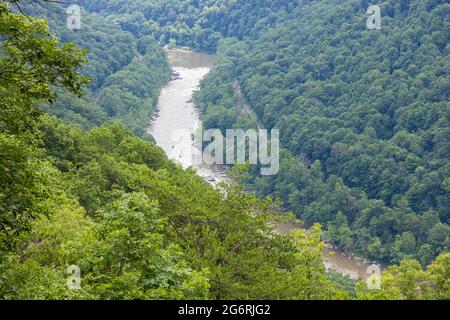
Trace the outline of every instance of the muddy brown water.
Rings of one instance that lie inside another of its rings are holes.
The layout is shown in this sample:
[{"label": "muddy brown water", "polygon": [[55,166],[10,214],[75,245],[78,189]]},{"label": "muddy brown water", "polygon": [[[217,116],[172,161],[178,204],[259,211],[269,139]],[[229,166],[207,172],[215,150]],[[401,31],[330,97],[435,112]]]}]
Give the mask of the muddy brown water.
[{"label": "muddy brown water", "polygon": [[[322,254],[322,256],[326,269],[331,269],[339,272],[343,274],[348,276],[353,279],[362,279],[368,277],[367,270],[372,264],[366,260],[354,256],[349,253],[343,253],[329,245],[327,245]],[[293,222],[285,222],[277,225],[276,231],[281,234],[285,234],[297,229],[301,229],[301,227]]]}]

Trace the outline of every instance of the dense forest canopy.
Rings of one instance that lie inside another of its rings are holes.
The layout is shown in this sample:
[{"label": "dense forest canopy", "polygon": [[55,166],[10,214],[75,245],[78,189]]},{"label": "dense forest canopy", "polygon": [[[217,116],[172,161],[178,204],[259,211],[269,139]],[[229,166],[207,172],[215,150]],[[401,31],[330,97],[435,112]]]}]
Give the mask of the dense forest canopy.
[{"label": "dense forest canopy", "polygon": [[364,29],[368,1],[312,1],[293,13],[296,17],[266,32],[259,39],[246,41],[226,40],[221,43],[217,68],[205,80],[197,99],[205,114],[205,125],[213,127],[252,125],[251,119],[242,119],[236,107],[237,94],[233,89],[234,81],[238,80],[244,96],[265,127],[281,129],[282,146],[286,149],[279,174],[273,177],[255,178],[251,187],[260,194],[281,198],[285,205],[309,225],[318,222],[327,230],[328,239],[341,247],[384,262],[398,262],[404,258],[417,258],[425,265],[441,253],[450,250],[450,192],[449,188],[450,164],[450,113],[449,4],[445,1],[384,1],[380,3],[383,14],[383,29],[378,31]]},{"label": "dense forest canopy", "polygon": [[[443,0],[379,1],[383,16],[382,30],[365,30],[369,1],[269,0],[214,1],[210,0],[81,0],[83,28],[76,30],[65,29],[64,5],[50,1],[0,1],[0,299],[449,299],[450,248],[450,51],[449,4]],[[169,79],[170,67],[162,46],[183,46],[217,54],[217,63],[194,96],[207,128],[254,128],[258,125],[280,129],[283,149],[279,175],[260,178],[257,168],[250,168],[251,178],[242,182],[244,168],[235,168],[236,179],[216,190],[190,170],[185,171],[170,162],[145,131],[149,116],[156,106],[160,88]],[[393,266],[384,271],[382,290],[368,291],[364,281],[356,284],[338,274],[326,273],[321,256],[324,239],[344,249]],[[271,222],[289,219],[267,196],[278,199],[310,229],[285,235],[274,234]],[[71,265],[79,266],[83,275],[82,290],[68,290],[66,269]],[[249,113],[237,106],[247,104]]]}]

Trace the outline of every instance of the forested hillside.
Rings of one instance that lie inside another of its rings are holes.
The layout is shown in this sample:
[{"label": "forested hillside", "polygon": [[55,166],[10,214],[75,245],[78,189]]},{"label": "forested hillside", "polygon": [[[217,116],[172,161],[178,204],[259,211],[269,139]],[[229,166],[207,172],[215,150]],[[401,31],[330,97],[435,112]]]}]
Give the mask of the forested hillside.
[{"label": "forested hillside", "polygon": [[292,210],[309,225],[318,222],[325,228],[328,239],[343,248],[379,261],[398,262],[404,258],[416,258],[426,265],[438,255],[450,249],[450,191],[449,187],[450,165],[450,113],[449,4],[445,1],[382,1],[383,28],[379,30],[365,30],[367,1],[310,1],[292,14],[297,17],[266,32],[257,41],[224,41],[219,49],[218,67],[205,79],[197,100],[205,113],[205,123],[208,127],[253,126],[251,119],[241,119],[235,106],[238,98],[233,88],[235,80],[239,80],[245,98],[267,128],[278,127],[281,131],[282,145],[285,149],[280,173],[274,177],[255,178],[251,187],[259,194],[281,198],[288,209]]},{"label": "forested hillside", "polygon": [[118,21],[112,17],[93,14],[83,11],[83,27],[79,30],[67,30],[66,23],[65,7],[60,4],[41,2],[41,6],[33,5],[24,1],[22,10],[30,15],[48,18],[50,31],[59,36],[62,42],[73,43],[86,50],[88,61],[81,70],[82,74],[88,76],[90,80],[89,85],[82,97],[78,97],[62,91],[57,91],[58,95],[54,105],[42,104],[41,109],[69,123],[81,125],[87,130],[104,123],[117,122],[121,123],[138,135],[145,138],[149,138],[145,131],[150,113],[155,109],[160,88],[169,78],[170,71],[167,60],[162,49],[156,40],[149,38],[141,39],[121,27]]},{"label": "forested hillside", "polygon": [[236,37],[240,39],[249,38],[256,39],[265,31],[275,26],[277,22],[285,21],[293,9],[298,7],[304,1],[297,1],[285,0],[281,1],[259,0],[218,1],[214,0],[142,0],[137,1],[115,0],[103,0],[95,1],[86,0],[80,2],[88,11],[115,16],[123,29],[132,32],[136,37],[150,36],[164,44],[172,43],[208,52],[215,52],[219,40],[228,37]]},{"label": "forested hillside", "polygon": [[[449,22],[450,4],[440,0],[382,1],[383,29],[365,30],[367,1],[313,1],[113,0],[83,0],[83,29],[68,31],[58,3],[0,0],[0,299],[449,299],[450,257],[450,187]],[[232,181],[215,190],[192,170],[183,170],[170,161],[145,133],[150,112],[155,108],[160,88],[169,78],[170,68],[162,47],[169,43],[218,54],[218,62],[194,97],[203,113],[206,128],[255,128],[257,119],[265,128],[280,128],[283,148],[280,172],[272,177],[259,177],[257,168],[250,168],[251,179],[244,182],[245,167],[236,166]],[[355,287],[340,275],[326,273],[322,259],[323,239],[363,256],[394,265],[384,272],[382,290],[368,290],[363,280]],[[307,229],[281,235],[274,232],[273,222],[292,219],[265,196],[281,199],[284,207],[306,223]],[[68,290],[68,266],[79,265],[82,276],[81,290]]]}]

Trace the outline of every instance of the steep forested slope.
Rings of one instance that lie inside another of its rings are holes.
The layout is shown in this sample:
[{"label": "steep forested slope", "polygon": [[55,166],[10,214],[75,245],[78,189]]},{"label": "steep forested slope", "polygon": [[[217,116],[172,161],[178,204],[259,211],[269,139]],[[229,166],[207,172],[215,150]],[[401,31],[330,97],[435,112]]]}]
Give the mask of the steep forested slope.
[{"label": "steep forested slope", "polygon": [[255,39],[266,30],[287,19],[293,9],[301,5],[302,1],[241,0],[229,1],[203,0],[146,0],[134,1],[118,0],[108,1],[104,0],[94,1],[85,0],[80,2],[87,11],[114,16],[125,31],[131,31],[136,37],[150,36],[164,44],[176,44],[208,52],[215,52],[218,41],[223,38],[230,37],[236,37],[240,39],[249,38]]},{"label": "steep forested slope", "polygon": [[121,27],[118,21],[112,17],[82,11],[82,27],[78,30],[67,30],[66,25],[65,5],[58,3],[43,3],[41,7],[24,1],[23,9],[27,14],[48,18],[51,32],[57,34],[62,42],[73,43],[86,50],[88,63],[83,66],[82,73],[90,78],[89,85],[84,95],[80,98],[66,92],[58,91],[58,98],[53,105],[42,104],[41,109],[60,118],[69,123],[77,124],[89,129],[107,122],[120,122],[139,136],[149,138],[146,132],[147,120],[155,107],[160,88],[168,79],[170,73],[167,60],[162,49],[155,40],[148,38],[143,41]]},{"label": "steep forested slope", "polygon": [[386,261],[398,261],[406,257],[419,258],[425,265],[438,254],[449,250],[450,240],[450,192],[449,185],[450,123],[449,4],[445,1],[382,1],[383,30],[365,30],[367,1],[310,1],[294,13],[296,17],[266,32],[259,39],[241,42],[222,42],[217,69],[203,82],[203,87],[197,99],[205,113],[205,124],[210,127],[248,126],[250,119],[243,121],[235,108],[237,97],[233,89],[233,80],[239,80],[246,99],[267,128],[281,128],[282,146],[290,152],[285,152],[280,174],[272,177],[257,178],[253,186],[259,194],[280,197],[288,208],[295,211],[309,225],[318,221],[327,229],[329,239],[343,248],[356,251],[371,258]]}]

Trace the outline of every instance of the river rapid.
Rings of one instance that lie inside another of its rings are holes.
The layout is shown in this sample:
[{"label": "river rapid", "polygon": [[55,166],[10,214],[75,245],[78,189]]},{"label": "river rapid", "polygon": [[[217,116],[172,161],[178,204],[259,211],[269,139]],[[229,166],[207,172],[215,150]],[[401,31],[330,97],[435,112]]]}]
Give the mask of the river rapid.
[{"label": "river rapid", "polygon": [[[157,144],[165,151],[169,158],[181,164],[184,168],[193,167],[197,169],[199,175],[209,182],[214,185],[226,179],[226,174],[219,167],[196,164],[190,155],[181,154],[176,151],[175,144],[172,140],[172,134],[177,130],[185,130],[193,136],[200,125],[201,114],[192,101],[193,92],[199,88],[200,81],[205,77],[214,65],[215,57],[211,55],[176,49],[168,49],[166,50],[172,69],[172,79],[162,90],[159,98],[157,111],[152,116],[148,132],[155,138]],[[367,277],[366,271],[371,264],[350,254],[342,253],[329,246],[323,251],[323,258],[325,267],[349,276],[354,279]],[[295,223],[284,223],[277,226],[277,233],[288,233],[293,230],[299,228]],[[183,143],[192,145],[192,141],[188,140]]]},{"label": "river rapid", "polygon": [[172,136],[175,131],[187,131],[189,135],[193,136],[200,125],[200,112],[195,106],[192,100],[193,92],[199,88],[200,81],[206,76],[214,64],[216,58],[211,55],[181,50],[172,50],[168,49],[166,50],[172,69],[171,81],[161,90],[158,102],[157,110],[152,116],[149,129],[149,133],[155,138],[157,145],[161,147],[166,153],[170,159],[182,165],[183,168],[193,167],[197,169],[199,175],[203,177],[213,185],[217,184],[226,178],[224,171],[218,167],[199,164],[193,159],[191,154],[183,154],[180,150],[185,150],[191,147],[196,149],[197,153],[201,154],[201,150],[195,147],[192,140],[186,139],[174,142]]}]

